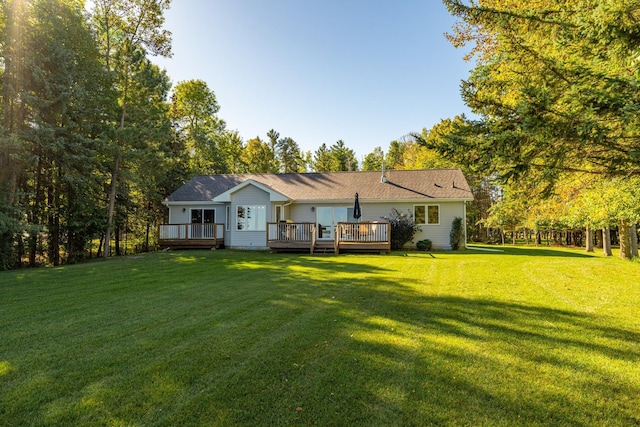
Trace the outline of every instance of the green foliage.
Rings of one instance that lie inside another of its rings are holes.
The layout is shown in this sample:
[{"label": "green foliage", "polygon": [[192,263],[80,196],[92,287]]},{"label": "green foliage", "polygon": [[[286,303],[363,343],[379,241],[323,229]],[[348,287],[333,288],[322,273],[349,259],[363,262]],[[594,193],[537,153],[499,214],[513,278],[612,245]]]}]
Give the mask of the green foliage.
[{"label": "green foliage", "polygon": [[332,171],[358,171],[358,162],[355,156],[355,152],[347,147],[346,146],[343,140],[338,140],[335,144],[331,146],[332,167]]},{"label": "green foliage", "polygon": [[382,218],[390,223],[391,227],[391,250],[399,250],[403,248],[405,244],[411,241],[417,232],[421,230],[421,229],[415,222],[411,213],[407,213],[401,212],[394,208],[389,215]]},{"label": "green foliage", "polygon": [[276,173],[278,169],[274,152],[269,144],[256,137],[248,141],[241,154],[241,158],[245,168],[244,172],[253,173]]},{"label": "green foliage", "polygon": [[464,237],[464,228],[462,218],[456,216],[452,222],[450,234],[450,245],[452,250],[459,250],[462,244],[463,248],[465,244]]},{"label": "green foliage", "polygon": [[312,168],[316,172],[328,172],[333,171],[333,164],[332,160],[331,151],[327,147],[324,142],[315,152],[313,156]]},{"label": "green foliage", "polygon": [[290,137],[284,137],[286,138],[279,139],[277,143],[277,156],[281,167],[280,172],[283,173],[295,173],[303,171],[305,168],[305,163],[298,144]]},{"label": "green foliage", "polygon": [[495,172],[505,181],[527,177],[539,182],[554,183],[562,171],[586,171],[590,173],[623,175],[640,172],[640,158],[636,154],[640,148],[640,118],[637,101],[640,94],[635,63],[638,50],[638,26],[634,24],[636,9],[623,2],[611,0],[570,1],[562,3],[531,1],[508,1],[488,0],[470,4],[456,0],[444,0],[445,5],[460,21],[449,39],[457,46],[470,44],[478,64],[461,87],[464,101],[480,119],[470,120],[462,116],[454,119],[446,133],[431,145],[445,155],[488,174]]},{"label": "green foliage", "polygon": [[432,241],[429,239],[425,239],[421,240],[416,243],[416,247],[418,250],[425,251],[430,251],[432,248]]},{"label": "green foliage", "polygon": [[227,171],[223,152],[220,148],[220,140],[226,132],[226,123],[215,115],[221,109],[214,93],[203,80],[191,80],[178,83],[173,90],[171,101],[170,115],[177,133],[177,137],[182,141],[184,151],[179,155],[189,166],[190,172],[189,176],[218,173]]},{"label": "green foliage", "polygon": [[384,154],[381,147],[375,147],[373,151],[365,156],[362,167],[362,171],[381,171],[383,162]]},{"label": "green foliage", "polygon": [[19,265],[15,248],[17,238],[23,229],[15,217],[0,209],[0,271],[11,269]]},{"label": "green foliage", "polygon": [[347,147],[343,141],[339,140],[329,148],[324,143],[315,151],[311,164],[312,168],[316,172],[358,171],[358,162],[355,156],[355,152]]}]

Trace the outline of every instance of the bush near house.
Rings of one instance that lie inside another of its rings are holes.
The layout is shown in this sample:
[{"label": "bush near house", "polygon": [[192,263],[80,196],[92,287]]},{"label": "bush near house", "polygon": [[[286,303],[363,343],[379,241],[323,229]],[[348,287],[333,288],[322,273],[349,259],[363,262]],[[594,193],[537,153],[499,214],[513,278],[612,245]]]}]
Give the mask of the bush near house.
[{"label": "bush near house", "polygon": [[432,241],[428,239],[425,239],[418,241],[416,244],[417,249],[423,251],[430,251],[432,248]]},{"label": "bush near house", "polygon": [[464,248],[464,231],[462,223],[462,218],[458,217],[453,219],[450,235],[450,244],[452,250],[459,250],[461,243]]},{"label": "bush near house", "polygon": [[421,230],[419,226],[416,225],[412,214],[401,212],[394,208],[389,215],[382,218],[390,223],[391,227],[391,250],[401,250],[406,243],[411,241],[417,232]]}]

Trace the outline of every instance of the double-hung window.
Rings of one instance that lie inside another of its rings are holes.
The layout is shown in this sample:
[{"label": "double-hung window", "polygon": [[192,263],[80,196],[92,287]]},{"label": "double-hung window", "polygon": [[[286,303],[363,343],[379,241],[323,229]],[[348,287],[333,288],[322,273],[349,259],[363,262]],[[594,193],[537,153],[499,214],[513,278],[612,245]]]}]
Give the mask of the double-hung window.
[{"label": "double-hung window", "polygon": [[440,221],[439,212],[439,205],[414,205],[414,220],[417,225],[439,225]]}]

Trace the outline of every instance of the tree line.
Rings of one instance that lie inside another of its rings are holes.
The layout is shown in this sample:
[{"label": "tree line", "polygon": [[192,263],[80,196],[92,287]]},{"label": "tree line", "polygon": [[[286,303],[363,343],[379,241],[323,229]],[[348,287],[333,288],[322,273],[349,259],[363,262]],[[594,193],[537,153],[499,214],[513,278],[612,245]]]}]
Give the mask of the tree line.
[{"label": "tree line", "polygon": [[619,241],[622,258],[638,257],[636,224],[640,221],[640,92],[639,78],[640,30],[638,23],[640,4],[636,1],[604,0],[481,0],[471,3],[458,0],[442,0],[458,22],[448,37],[455,47],[464,46],[470,48],[467,59],[475,61],[475,66],[461,86],[462,98],[475,115],[472,119],[462,115],[444,120],[432,128],[427,135],[418,136],[420,143],[468,169],[487,177],[497,186],[492,205],[482,224],[512,234],[533,230],[535,234],[579,231],[584,232],[586,249],[592,250],[595,241],[611,256],[609,241],[612,236]]},{"label": "tree line", "polygon": [[474,240],[490,240],[492,230],[524,236],[557,236],[556,230],[584,232],[587,249],[600,242],[607,254],[608,235],[619,241],[623,258],[637,256],[637,226],[640,219],[640,89],[638,71],[640,40],[636,3],[611,0],[522,1],[484,0],[471,4],[456,0],[443,1],[459,22],[448,37],[455,46],[470,46],[475,67],[461,86],[462,97],[475,116],[444,119],[432,128],[391,142],[386,151],[377,146],[360,161],[343,140],[304,153],[296,141],[273,130],[245,141],[218,116],[220,108],[214,92],[201,80],[182,81],[173,86],[169,76],[152,62],[153,55],[171,56],[171,34],[162,27],[170,0],[95,0],[87,13],[83,0],[6,0],[0,3],[0,86],[2,127],[0,137],[0,268],[79,262],[87,257],[119,254],[134,244],[141,251],[153,246],[155,226],[167,215],[161,200],[195,174],[232,173],[278,173],[371,170],[390,169],[461,168],[469,179],[475,198],[468,211],[470,235]]},{"label": "tree line", "polygon": [[170,0],[94,0],[88,12],[83,0],[7,0],[0,3],[0,86],[2,127],[0,137],[0,269],[47,264],[76,263],[88,257],[107,256],[129,250],[146,250],[153,246],[156,226],[167,215],[161,200],[194,175],[221,173],[283,173],[313,171],[359,171],[355,152],[341,140],[329,145],[323,144],[314,152],[302,152],[297,142],[271,129],[264,138],[256,137],[245,141],[218,116],[220,108],[214,92],[201,80],[182,81],[173,87],[169,75],[152,62],[153,56],[171,56],[171,34],[164,29],[164,13],[170,5]]}]

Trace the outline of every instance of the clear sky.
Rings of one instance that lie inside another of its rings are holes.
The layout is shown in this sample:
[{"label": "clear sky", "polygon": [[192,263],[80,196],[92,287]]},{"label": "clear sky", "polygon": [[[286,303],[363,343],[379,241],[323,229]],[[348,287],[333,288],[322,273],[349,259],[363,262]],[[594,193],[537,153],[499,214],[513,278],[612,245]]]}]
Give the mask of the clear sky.
[{"label": "clear sky", "polygon": [[451,31],[454,20],[439,0],[173,0],[170,10],[166,12],[165,28],[173,33],[173,58],[154,58],[155,62],[166,69],[174,84],[183,80],[202,79],[215,92],[221,108],[218,115],[227,122],[228,128],[237,130],[245,141],[257,136],[265,140],[267,131],[273,128],[283,137],[292,137],[304,151],[315,151],[323,142],[330,146],[340,139],[356,152],[359,160],[379,145],[386,151],[388,143],[409,133],[432,127],[442,119],[469,112],[460,97],[460,81],[466,77],[473,64],[463,62],[464,51],[455,49],[443,35]]}]

